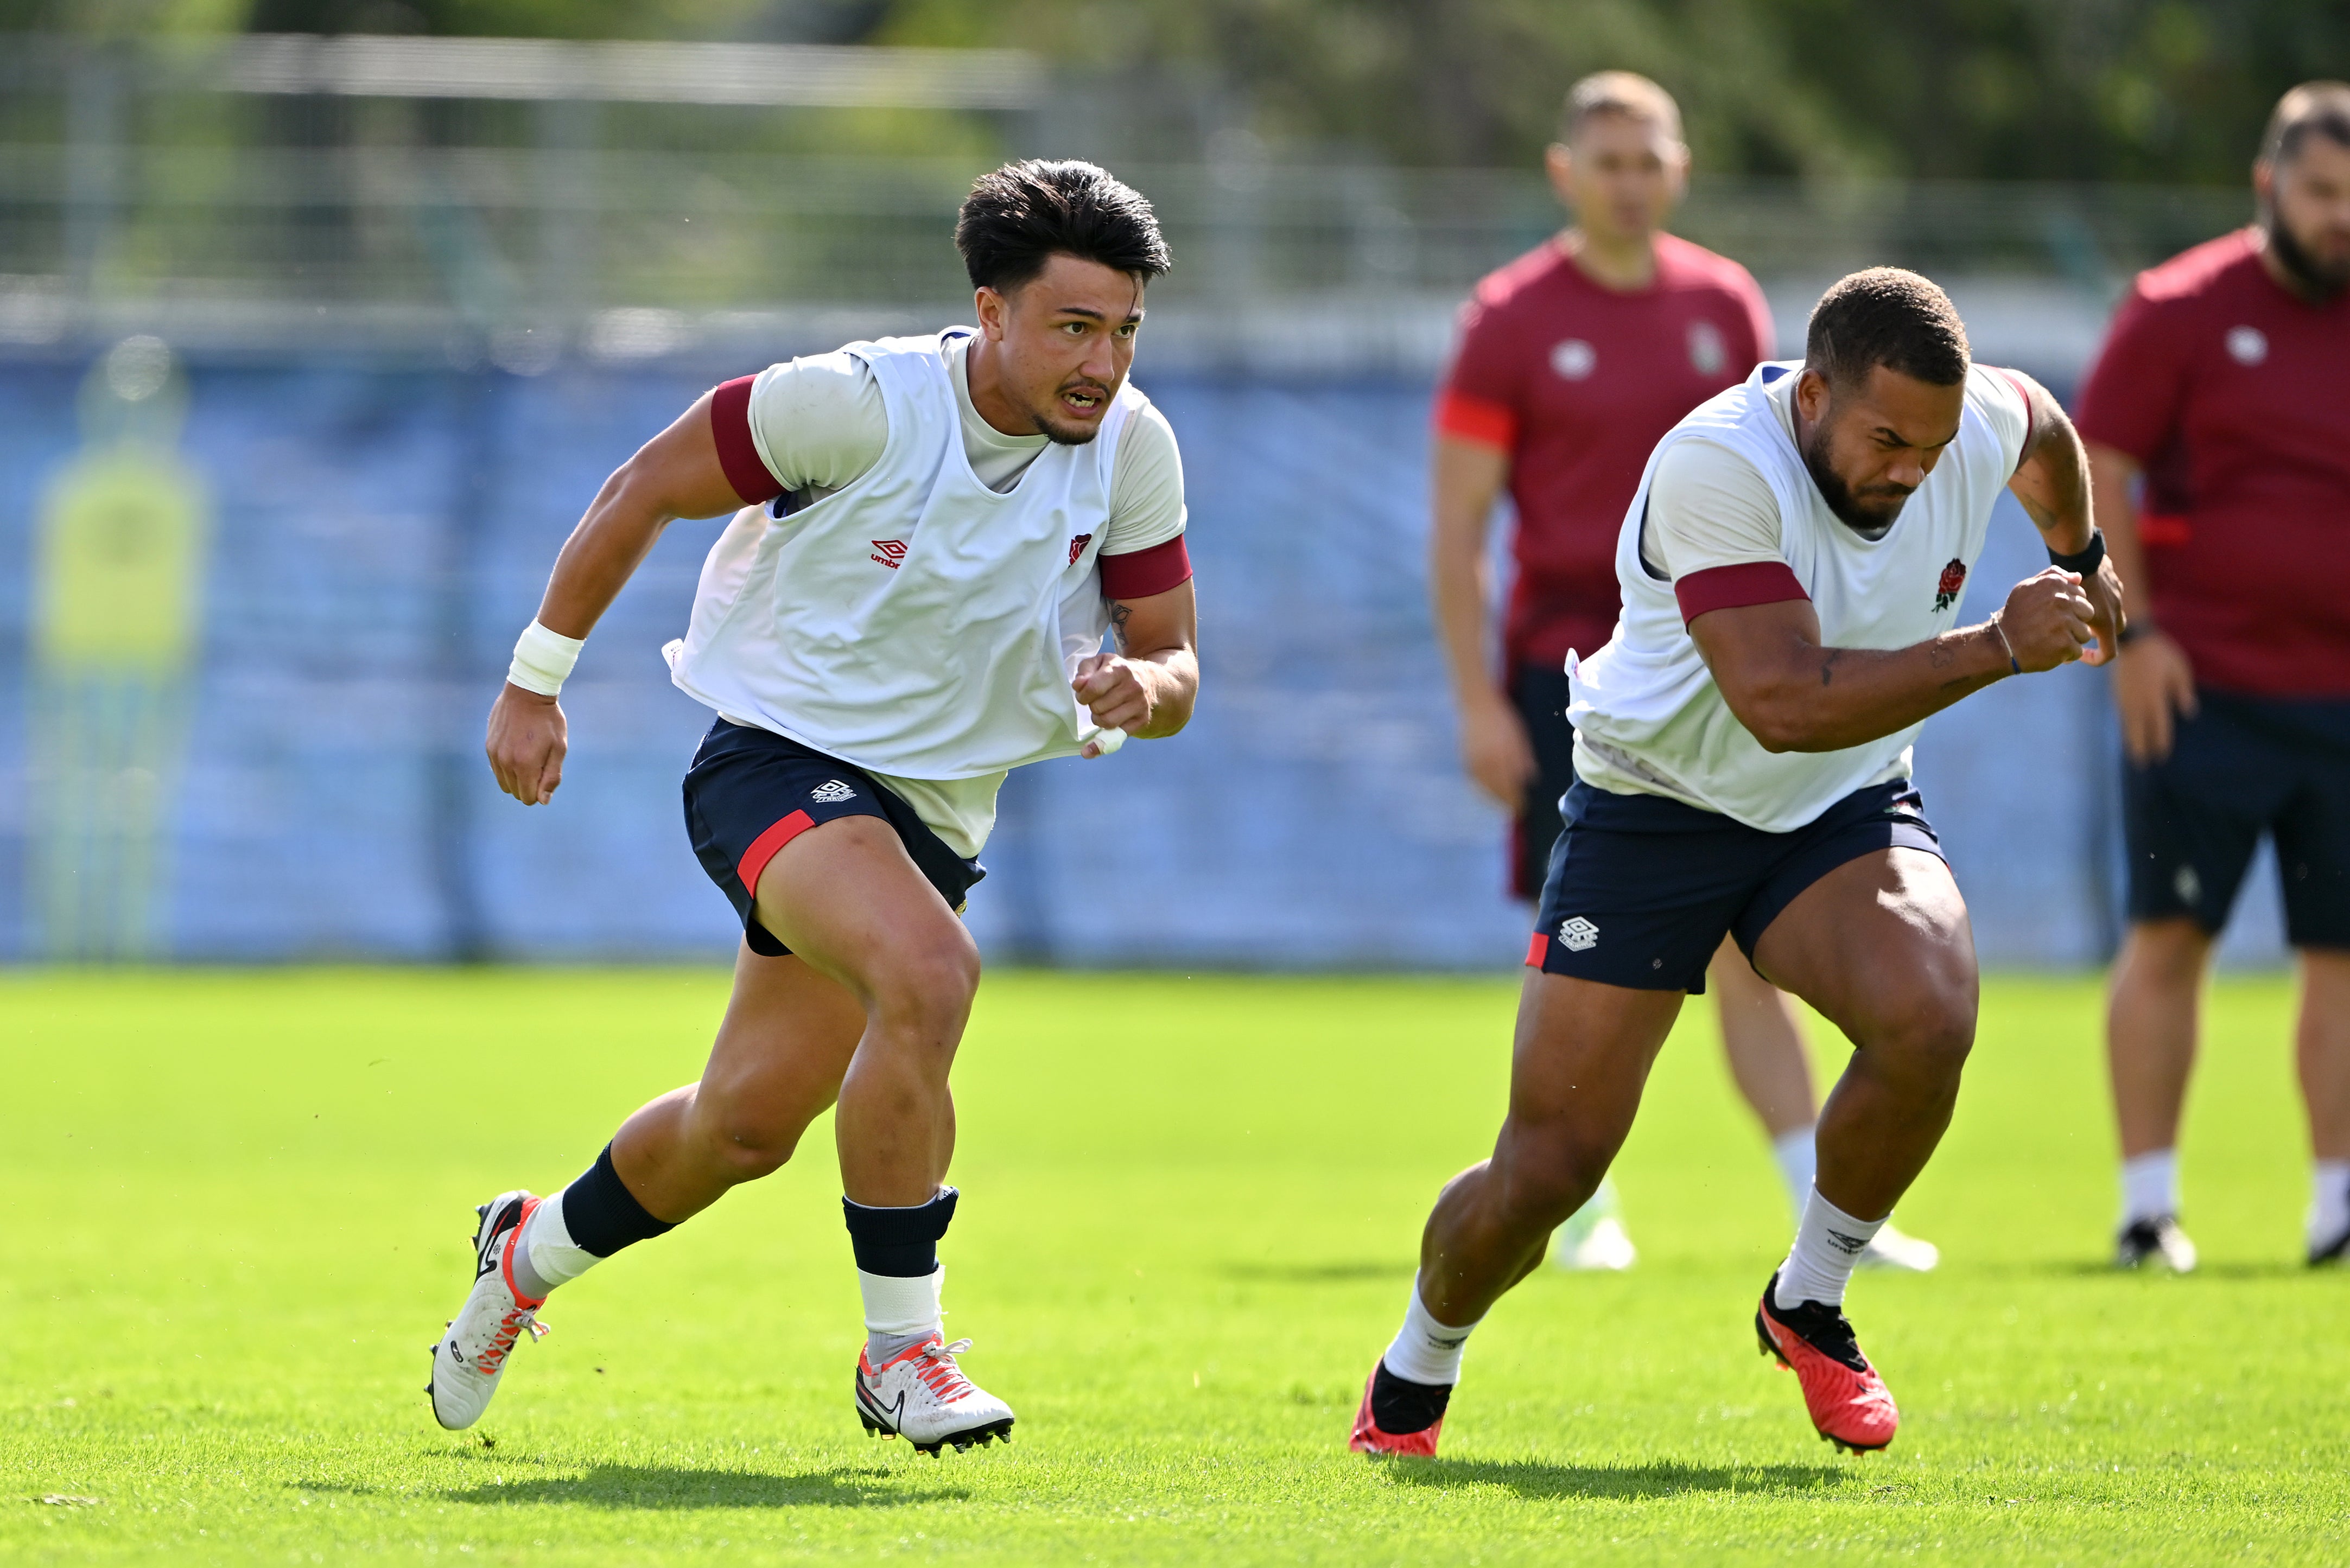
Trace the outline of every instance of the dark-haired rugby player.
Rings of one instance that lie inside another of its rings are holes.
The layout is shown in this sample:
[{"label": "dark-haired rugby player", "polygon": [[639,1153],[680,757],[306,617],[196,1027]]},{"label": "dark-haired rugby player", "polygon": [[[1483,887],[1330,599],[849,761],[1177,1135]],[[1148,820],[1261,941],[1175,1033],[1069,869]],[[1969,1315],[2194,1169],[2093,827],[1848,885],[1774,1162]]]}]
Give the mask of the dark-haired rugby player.
[{"label": "dark-haired rugby player", "polygon": [[1180,464],[1171,431],[1128,378],[1148,283],[1170,265],[1156,218],[1142,196],[1086,162],[1028,162],[983,175],[964,202],[955,238],[976,291],[977,327],[854,345],[716,388],[613,473],[565,547],[490,718],[487,753],[501,787],[528,805],[552,798],[567,745],[556,691],[590,629],[671,519],[734,513],[705,563],[686,637],[670,649],[675,683],[717,713],[684,781],[684,818],[696,853],[743,922],[733,996],[703,1075],[635,1111],[580,1177],[547,1199],[511,1190],[482,1206],[469,1297],[433,1353],[432,1409],[449,1428],[478,1419],[546,1295],[626,1246],[658,1236],[787,1160],[806,1125],[837,1100],[836,1140],[868,1331],[853,1388],[864,1426],[932,1452],[1010,1434],[1012,1409],[963,1376],[941,1329],[939,1243],[957,1204],[945,1178],[956,1135],[948,1076],[979,978],[978,954],[959,919],[1008,768],[1115,748],[1095,732],[1164,737],[1187,722],[1198,682]]},{"label": "dark-haired rugby player", "polygon": [[[1977,971],[1966,912],[1910,780],[1910,742],[1927,716],[1997,680],[2103,653],[2118,631],[2120,587],[2092,526],[2085,458],[2056,403],[2023,377],[1972,365],[1960,320],[1939,288],[1912,273],[1878,268],[1842,279],[1814,309],[1802,364],[1771,363],[1685,417],[1657,446],[1621,530],[1616,565],[1624,611],[1612,639],[1572,672],[1576,774],[1548,871],[1518,1020],[1508,1111],[1492,1154],[1450,1182],[1428,1221],[1402,1328],[1373,1369],[1351,1440],[1363,1451],[1432,1454],[1466,1338],[1495,1301],[1539,1263],[1553,1228],[1593,1192],[1628,1132],[1653,1057],[1726,932],[1764,977],[1819,1009],[1856,1047],[1817,1125],[1817,1176],[1790,1251],[1759,1299],[1754,1324],[1763,1347],[1797,1371],[1810,1417],[1822,1435],[1854,1449],[1881,1449],[1895,1436],[1897,1409],[1841,1310],[1855,1261],[1927,1161],[1949,1121],[1976,1023]],[[2019,495],[2056,564],[2012,588],[1988,620],[1961,625],[1963,592],[2002,488]]]},{"label": "dark-haired rugby player", "polygon": [[2262,835],[2277,846],[2288,940],[2299,951],[2302,988],[2295,1054],[2314,1158],[2305,1255],[2314,1266],[2350,1257],[2350,83],[2312,82],[2288,91],[2274,109],[2253,169],[2259,224],[2198,246],[2140,276],[2121,309],[2081,398],[2081,426],[2097,483],[2097,507],[2140,614],[2111,675],[2127,755],[2125,779],[2130,928],[2114,972],[2107,1041],[2124,1162],[2117,1263],[2193,1269],[2197,1251],[2180,1229],[2177,1137],[2196,1041],[2202,975]]},{"label": "dark-haired rugby player", "polygon": [[[1575,782],[1565,659],[1607,640],[1620,610],[1613,556],[1622,519],[1654,443],[1695,405],[1744,379],[1771,352],[1772,324],[1763,295],[1743,267],[1663,229],[1685,188],[1689,163],[1678,103],[1660,85],[1628,71],[1588,75],[1569,88],[1545,169],[1575,224],[1481,281],[1463,316],[1460,344],[1437,398],[1430,565],[1432,597],[1459,712],[1462,759],[1477,784],[1514,815],[1511,876],[1519,898],[1536,899],[1560,825],[1559,802]],[[1799,1023],[1788,1001],[1725,941],[1709,971],[1731,1077],[1765,1131],[1797,1215],[1813,1184],[1817,1101]],[[1575,1269],[1627,1267],[1635,1254],[1605,1189],[1554,1247],[1553,1261]],[[1503,627],[1501,679],[1488,666],[1486,541],[1490,517],[1505,486],[1514,516],[1509,542],[1516,571]],[[1887,1224],[1863,1252],[1862,1265],[1930,1270],[1938,1249]]]}]

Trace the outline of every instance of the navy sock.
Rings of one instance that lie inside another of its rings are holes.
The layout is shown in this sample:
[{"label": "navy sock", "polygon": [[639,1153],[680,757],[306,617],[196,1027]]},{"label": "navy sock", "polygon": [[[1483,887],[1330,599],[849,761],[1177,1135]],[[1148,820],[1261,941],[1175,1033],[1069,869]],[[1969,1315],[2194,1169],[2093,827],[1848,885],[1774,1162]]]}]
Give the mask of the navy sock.
[{"label": "navy sock", "polygon": [[617,1173],[608,1143],[590,1168],[562,1192],[562,1220],[574,1243],[598,1258],[607,1258],[629,1245],[663,1234],[676,1227],[651,1215],[628,1189]]},{"label": "navy sock", "polygon": [[868,1274],[906,1278],[927,1276],[938,1268],[936,1247],[951,1222],[959,1193],[954,1187],[941,1189],[929,1202],[919,1206],[893,1208],[862,1206],[844,1197],[842,1200],[858,1269]]}]

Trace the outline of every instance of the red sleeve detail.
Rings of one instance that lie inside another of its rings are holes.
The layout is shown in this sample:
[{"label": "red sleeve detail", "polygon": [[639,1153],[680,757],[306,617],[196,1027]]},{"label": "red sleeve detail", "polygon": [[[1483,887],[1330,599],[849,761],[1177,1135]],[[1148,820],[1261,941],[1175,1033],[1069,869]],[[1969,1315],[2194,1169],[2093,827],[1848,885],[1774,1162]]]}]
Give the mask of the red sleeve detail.
[{"label": "red sleeve detail", "polygon": [[1173,589],[1194,576],[1182,534],[1140,551],[1098,556],[1103,596],[1112,600],[1131,601],[1149,597]]},{"label": "red sleeve detail", "polygon": [[1686,625],[1710,611],[1808,598],[1808,595],[1791,568],[1783,562],[1738,563],[1693,572],[1675,580],[1674,591]]},{"label": "red sleeve detail", "polygon": [[1433,424],[1440,433],[1507,452],[1514,448],[1518,422],[1514,411],[1506,406],[1472,397],[1447,387],[1438,394]]},{"label": "red sleeve detail", "polygon": [[760,504],[782,493],[784,487],[768,470],[760,456],[751,432],[749,409],[754,377],[743,377],[723,383],[712,392],[712,426],[721,466],[732,486],[746,504]]}]

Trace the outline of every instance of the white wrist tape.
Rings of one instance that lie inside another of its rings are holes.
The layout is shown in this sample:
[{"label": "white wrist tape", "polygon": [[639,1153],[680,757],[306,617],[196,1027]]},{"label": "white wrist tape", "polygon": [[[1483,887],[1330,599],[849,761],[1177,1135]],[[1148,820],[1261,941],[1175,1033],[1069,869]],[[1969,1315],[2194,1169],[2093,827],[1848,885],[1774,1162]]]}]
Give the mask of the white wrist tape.
[{"label": "white wrist tape", "polygon": [[585,640],[561,636],[534,619],[516,641],[507,679],[511,684],[543,696],[556,696],[574,666]]}]

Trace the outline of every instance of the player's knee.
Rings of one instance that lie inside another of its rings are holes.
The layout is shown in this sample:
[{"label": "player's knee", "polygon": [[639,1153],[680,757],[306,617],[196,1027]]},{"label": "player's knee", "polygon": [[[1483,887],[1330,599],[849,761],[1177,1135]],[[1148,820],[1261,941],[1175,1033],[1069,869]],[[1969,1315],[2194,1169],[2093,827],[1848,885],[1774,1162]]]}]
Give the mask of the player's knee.
[{"label": "player's knee", "polygon": [[1939,981],[1931,976],[1920,976],[1887,1012],[1882,1028],[1880,1048],[1898,1060],[1908,1071],[1929,1080],[1955,1079],[1969,1057],[1976,1033],[1977,996],[1975,986],[1953,977]]},{"label": "player's knee", "polygon": [[1514,1138],[1507,1158],[1496,1161],[1503,1174],[1503,1195],[1510,1218],[1520,1229],[1547,1233],[1580,1209],[1596,1191],[1615,1152],[1555,1133]]},{"label": "player's knee", "polygon": [[977,948],[959,921],[925,939],[901,942],[877,968],[872,985],[874,1010],[880,1021],[923,1034],[959,1034],[979,984],[981,964]]}]

